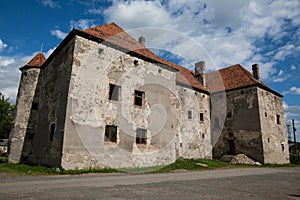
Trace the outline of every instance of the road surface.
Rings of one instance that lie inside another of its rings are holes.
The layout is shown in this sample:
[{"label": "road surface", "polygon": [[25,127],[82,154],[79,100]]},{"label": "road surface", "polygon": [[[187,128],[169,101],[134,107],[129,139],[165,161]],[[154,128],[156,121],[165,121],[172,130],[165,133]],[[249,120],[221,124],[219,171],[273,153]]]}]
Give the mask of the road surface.
[{"label": "road surface", "polygon": [[205,171],[156,174],[98,174],[76,175],[44,176],[16,176],[0,174],[0,199],[84,199],[113,199],[117,200],[130,199],[149,199],[153,200],[168,199],[176,200],[189,199],[254,199],[300,199],[300,168],[240,168],[236,169],[232,169]]}]

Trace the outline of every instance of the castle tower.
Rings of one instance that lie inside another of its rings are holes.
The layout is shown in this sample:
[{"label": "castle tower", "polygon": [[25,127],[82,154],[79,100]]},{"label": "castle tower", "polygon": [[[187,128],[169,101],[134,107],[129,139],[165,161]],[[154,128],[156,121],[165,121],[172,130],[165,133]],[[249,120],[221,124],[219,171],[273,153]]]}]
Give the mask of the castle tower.
[{"label": "castle tower", "polygon": [[40,71],[40,68],[45,61],[45,56],[41,53],[39,53],[34,56],[35,57],[24,66],[20,68],[21,73],[21,79],[19,85],[16,106],[14,122],[10,135],[9,140],[9,145],[7,158],[9,163],[20,163],[25,138],[28,126],[30,116],[32,108],[36,106],[33,102],[33,98],[34,98]]}]

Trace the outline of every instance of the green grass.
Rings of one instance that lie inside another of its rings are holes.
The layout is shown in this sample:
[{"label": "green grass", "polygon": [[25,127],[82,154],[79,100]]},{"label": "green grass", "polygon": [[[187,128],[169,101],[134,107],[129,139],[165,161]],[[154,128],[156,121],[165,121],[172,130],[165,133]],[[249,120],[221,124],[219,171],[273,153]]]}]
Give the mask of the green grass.
[{"label": "green grass", "polygon": [[243,167],[299,167],[300,165],[294,164],[282,164],[284,165],[276,164],[268,164],[259,166],[251,165],[237,165],[224,162],[216,160],[202,159],[181,159],[177,161],[166,166],[161,166],[142,168],[138,168],[118,169],[120,170],[109,168],[90,169],[76,170],[66,170],[60,169],[58,170],[54,168],[50,168],[43,166],[30,166],[23,164],[12,164],[4,163],[6,157],[0,157],[0,173],[5,173],[21,175],[63,175],[70,174],[68,175],[91,173],[116,173],[125,172],[134,173],[164,173],[171,172],[175,170],[186,170],[190,171],[195,170],[206,170],[221,169]]},{"label": "green grass", "polygon": [[23,175],[48,175],[55,174],[55,169],[49,168],[42,166],[30,166],[23,164],[14,164],[4,163],[0,163],[0,173],[5,173]]},{"label": "green grass", "polygon": [[[177,161],[158,170],[154,172],[157,172],[162,173],[169,172],[180,169],[187,170],[204,170],[213,169],[228,168],[237,167],[241,165],[235,165],[228,163],[216,160],[202,159],[183,159],[181,160],[177,160]],[[199,164],[203,164],[208,166],[202,166]]]}]

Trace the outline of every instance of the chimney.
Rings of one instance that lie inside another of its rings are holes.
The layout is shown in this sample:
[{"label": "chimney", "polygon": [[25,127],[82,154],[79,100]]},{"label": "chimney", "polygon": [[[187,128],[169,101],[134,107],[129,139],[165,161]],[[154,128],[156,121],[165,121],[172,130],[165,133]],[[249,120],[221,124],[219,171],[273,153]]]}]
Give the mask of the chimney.
[{"label": "chimney", "polygon": [[138,40],[139,42],[140,43],[144,46],[145,46],[146,38],[142,36],[141,37],[140,36]]},{"label": "chimney", "polygon": [[258,64],[253,64],[252,67],[253,74],[254,78],[258,80],[259,81],[260,81],[260,77],[259,66]]},{"label": "chimney", "polygon": [[206,69],[205,61],[201,61],[195,64],[195,76],[198,81],[204,86],[206,86],[205,75],[205,67]]}]

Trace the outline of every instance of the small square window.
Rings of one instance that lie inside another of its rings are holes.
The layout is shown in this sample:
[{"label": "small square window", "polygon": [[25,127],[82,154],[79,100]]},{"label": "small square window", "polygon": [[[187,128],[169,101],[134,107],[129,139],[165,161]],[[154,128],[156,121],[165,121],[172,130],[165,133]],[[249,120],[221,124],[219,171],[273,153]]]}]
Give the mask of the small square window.
[{"label": "small square window", "polygon": [[134,105],[141,106],[143,106],[143,104],[145,96],[145,92],[136,90],[134,92]]},{"label": "small square window", "polygon": [[280,115],[276,115],[277,123],[278,124],[280,125]]},{"label": "small square window", "polygon": [[108,142],[117,142],[117,126],[109,125],[108,124],[105,128],[105,141]]},{"label": "small square window", "polygon": [[147,142],[147,131],[146,129],[142,129],[138,128],[136,131],[136,144],[146,144]]},{"label": "small square window", "polygon": [[109,84],[109,100],[112,100],[119,101],[119,97],[121,88],[122,87],[117,85],[111,84]]},{"label": "small square window", "polygon": [[32,102],[32,110],[38,110],[38,103],[36,102]]},{"label": "small square window", "polygon": [[202,113],[200,113],[200,121],[203,122],[204,120],[204,114]]},{"label": "small square window", "polygon": [[188,111],[188,119],[192,119],[192,111]]}]

